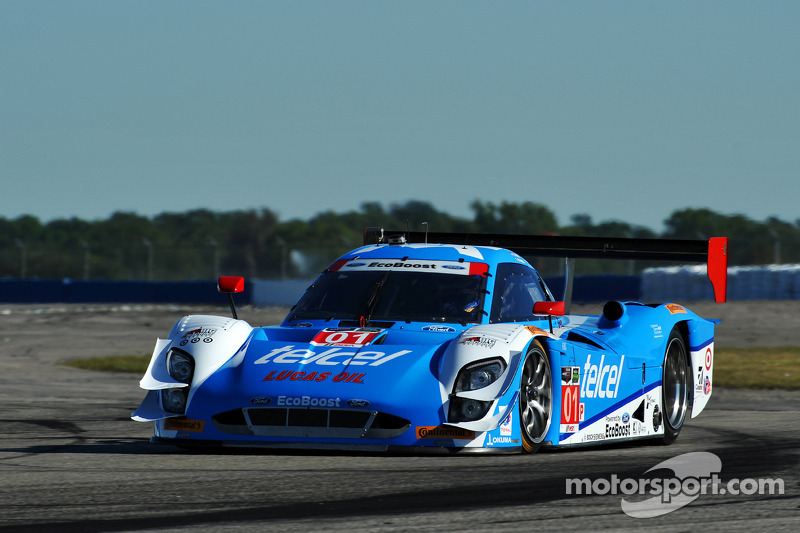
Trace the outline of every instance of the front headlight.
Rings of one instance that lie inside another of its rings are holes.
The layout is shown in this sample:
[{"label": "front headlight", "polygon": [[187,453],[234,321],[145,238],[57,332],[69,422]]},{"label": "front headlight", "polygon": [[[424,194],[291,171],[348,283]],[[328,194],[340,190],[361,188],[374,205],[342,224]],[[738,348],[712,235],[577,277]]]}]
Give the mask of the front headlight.
[{"label": "front headlight", "polygon": [[460,371],[456,380],[454,391],[455,393],[476,390],[484,388],[495,382],[502,374],[506,367],[505,361],[501,358],[494,358],[473,363],[466,366]]},{"label": "front headlight", "polygon": [[493,404],[493,400],[487,401],[473,399],[457,398],[456,393],[478,390],[485,388],[498,380],[508,366],[502,358],[493,358],[475,362],[465,366],[459,371],[451,397],[448,422],[469,422],[481,419],[486,415]]},{"label": "front headlight", "polygon": [[470,422],[481,419],[486,415],[494,401],[482,401],[471,399],[467,399],[452,397],[451,400],[448,418],[448,422],[452,423],[461,422]]},{"label": "front headlight", "polygon": [[161,391],[162,404],[164,409],[169,412],[182,414],[185,413],[186,408],[187,394],[188,388],[181,388],[179,389],[165,389]]},{"label": "front headlight", "polygon": [[183,383],[191,384],[194,368],[194,362],[192,357],[185,353],[177,350],[171,349],[167,356],[167,362],[168,372],[171,377],[176,380]]}]

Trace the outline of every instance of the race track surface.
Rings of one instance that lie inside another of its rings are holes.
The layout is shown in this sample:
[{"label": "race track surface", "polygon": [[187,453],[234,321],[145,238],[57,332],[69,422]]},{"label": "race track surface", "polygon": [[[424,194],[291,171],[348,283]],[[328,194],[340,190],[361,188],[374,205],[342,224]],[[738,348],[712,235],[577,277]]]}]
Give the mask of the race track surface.
[{"label": "race track surface", "polygon": [[[685,427],[677,442],[670,446],[635,444],[514,456],[463,455],[453,456],[418,456],[260,452],[188,452],[148,443],[152,427],[128,419],[144,394],[138,387],[139,376],[78,370],[55,364],[74,357],[150,352],[156,334],[165,335],[182,310],[122,309],[41,311],[28,307],[0,313],[0,429],[0,531],[331,531],[498,531],[504,529],[566,531],[582,530],[793,531],[800,529],[800,399],[795,392],[715,390],[709,408]],[[672,473],[664,470],[645,473],[660,462],[691,452],[711,452],[721,459],[721,480],[782,480],[785,494],[704,494],[682,508],[657,517],[633,518],[622,511],[621,500],[643,501],[648,496],[613,494],[567,495],[567,479],[635,480]]]}]

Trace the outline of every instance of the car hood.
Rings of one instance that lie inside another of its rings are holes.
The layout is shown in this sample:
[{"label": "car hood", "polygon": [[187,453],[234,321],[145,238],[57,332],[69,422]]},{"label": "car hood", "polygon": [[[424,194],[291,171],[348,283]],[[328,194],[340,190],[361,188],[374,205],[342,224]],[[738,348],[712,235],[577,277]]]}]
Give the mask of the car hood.
[{"label": "car hood", "polygon": [[195,399],[206,406],[193,405],[204,409],[213,405],[216,412],[248,406],[344,407],[363,408],[391,413],[411,419],[413,414],[436,405],[441,406],[447,398],[438,378],[438,362],[446,347],[460,332],[448,327],[442,331],[422,330],[422,326],[406,330],[351,328],[257,328],[245,346],[196,390]]}]

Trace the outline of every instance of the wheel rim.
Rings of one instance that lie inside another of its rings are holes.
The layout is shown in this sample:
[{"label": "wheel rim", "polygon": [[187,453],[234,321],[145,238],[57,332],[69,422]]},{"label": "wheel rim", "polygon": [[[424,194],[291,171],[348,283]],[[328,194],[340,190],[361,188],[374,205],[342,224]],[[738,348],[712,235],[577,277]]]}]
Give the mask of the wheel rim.
[{"label": "wheel rim", "polygon": [[549,428],[552,409],[552,397],[551,376],[549,362],[545,354],[535,349],[527,357],[523,370],[521,385],[521,424],[527,438],[535,444],[542,442]]},{"label": "wheel rim", "polygon": [[673,339],[668,346],[665,361],[662,380],[664,389],[664,411],[666,420],[673,429],[678,429],[682,424],[686,415],[687,401],[687,370],[683,355],[682,345],[679,340]]}]

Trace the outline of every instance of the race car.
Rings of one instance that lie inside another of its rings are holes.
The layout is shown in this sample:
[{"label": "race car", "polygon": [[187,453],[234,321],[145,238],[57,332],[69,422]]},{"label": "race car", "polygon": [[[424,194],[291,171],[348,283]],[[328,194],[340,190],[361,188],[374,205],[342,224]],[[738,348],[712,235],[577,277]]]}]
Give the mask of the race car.
[{"label": "race car", "polygon": [[[232,317],[197,315],[180,318],[166,338],[157,340],[149,367],[139,385],[148,392],[132,419],[155,423],[153,442],[181,446],[261,447],[392,452],[535,452],[541,447],[561,448],[639,439],[673,442],[689,416],[698,416],[712,394],[715,320],[705,320],[680,304],[607,301],[599,316],[569,315],[574,258],[651,259],[706,263],[717,302],[726,301],[727,239],[722,237],[701,241],[403,232],[367,228],[364,245],[340,257],[318,276],[279,326],[255,327],[238,318],[232,295],[244,289],[243,277],[219,277],[218,290],[229,295]],[[565,298],[559,302],[525,257],[566,257]]]}]

